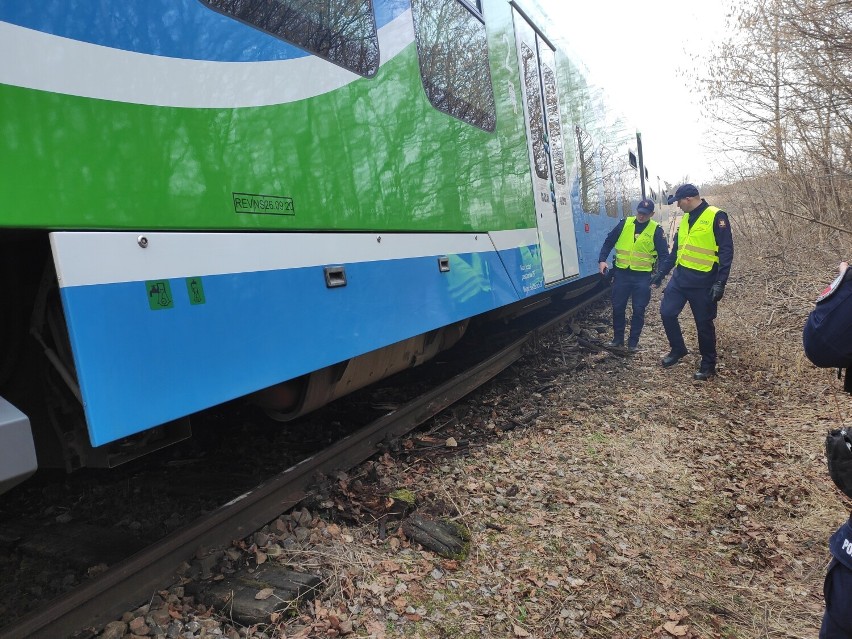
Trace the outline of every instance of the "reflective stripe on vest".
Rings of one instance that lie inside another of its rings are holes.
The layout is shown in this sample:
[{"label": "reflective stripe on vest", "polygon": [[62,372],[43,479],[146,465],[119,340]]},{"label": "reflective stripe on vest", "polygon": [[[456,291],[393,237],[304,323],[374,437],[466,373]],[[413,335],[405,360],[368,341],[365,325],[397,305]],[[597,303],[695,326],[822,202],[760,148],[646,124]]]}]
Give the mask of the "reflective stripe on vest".
[{"label": "reflective stripe on vest", "polygon": [[623,229],[615,245],[615,267],[624,269],[629,268],[636,271],[650,272],[656,262],[657,254],[653,238],[658,223],[649,220],[646,227],[639,236],[635,238],[635,217],[629,217],[625,219]]},{"label": "reflective stripe on vest", "polygon": [[709,205],[690,228],[688,220],[689,214],[685,213],[681,220],[678,235],[678,252],[676,265],[703,272],[709,272],[713,269],[714,265],[719,263],[718,252],[719,247],[716,242],[713,226],[716,214],[720,209]]}]

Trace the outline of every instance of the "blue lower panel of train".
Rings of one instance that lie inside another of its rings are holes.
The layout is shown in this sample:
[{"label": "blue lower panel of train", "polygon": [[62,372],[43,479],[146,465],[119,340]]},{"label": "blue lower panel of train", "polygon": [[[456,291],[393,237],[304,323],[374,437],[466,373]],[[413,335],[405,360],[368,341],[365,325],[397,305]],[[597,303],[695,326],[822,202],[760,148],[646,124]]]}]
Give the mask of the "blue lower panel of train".
[{"label": "blue lower panel of train", "polygon": [[[333,251],[336,235],[292,237],[246,234],[246,239],[227,246],[217,234],[156,234],[146,238],[127,233],[61,233],[52,237],[66,316],[92,444],[98,446],[306,373],[511,303],[541,290],[540,264],[536,245],[497,251],[487,235],[441,238],[447,253],[433,252],[435,236],[349,236],[345,249]],[[421,256],[400,258],[394,255],[414,251],[412,242],[419,242]],[[470,244],[480,248],[465,252],[451,252]],[[260,245],[271,236],[276,248]],[[89,260],[75,259],[90,251]]]}]

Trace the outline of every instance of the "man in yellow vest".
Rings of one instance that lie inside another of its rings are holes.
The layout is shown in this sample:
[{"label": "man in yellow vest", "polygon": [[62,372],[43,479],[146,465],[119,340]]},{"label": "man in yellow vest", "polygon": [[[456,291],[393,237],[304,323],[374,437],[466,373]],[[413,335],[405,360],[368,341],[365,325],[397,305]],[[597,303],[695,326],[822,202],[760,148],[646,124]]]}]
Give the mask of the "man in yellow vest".
[{"label": "man in yellow vest", "polygon": [[733,241],[728,216],[724,211],[710,205],[700,197],[698,189],[693,184],[682,184],[668,200],[669,204],[676,203],[684,213],[668,259],[661,263],[660,270],[651,283],[657,287],[674,267],[674,275],[665,289],[660,309],[663,324],[670,346],[670,352],[660,361],[663,367],[673,366],[688,353],[678,320],[679,315],[688,301],[696,324],[701,361],[693,379],[705,381],[716,374],[717,356],[714,320],[717,314],[717,302],[722,299],[734,255]]},{"label": "man in yellow vest", "polygon": [[614,271],[612,291],[613,319],[613,339],[606,345],[610,347],[623,347],[626,324],[626,308],[628,300],[632,298],[632,315],[627,347],[630,352],[638,352],[638,342],[644,323],[645,311],[651,297],[650,284],[653,269],[658,260],[664,260],[668,255],[667,243],[660,225],[650,219],[654,213],[654,201],[644,198],[639,202],[635,216],[628,217],[617,224],[607,236],[599,255],[599,272],[604,275],[608,267],[606,260],[611,250],[615,248]]}]

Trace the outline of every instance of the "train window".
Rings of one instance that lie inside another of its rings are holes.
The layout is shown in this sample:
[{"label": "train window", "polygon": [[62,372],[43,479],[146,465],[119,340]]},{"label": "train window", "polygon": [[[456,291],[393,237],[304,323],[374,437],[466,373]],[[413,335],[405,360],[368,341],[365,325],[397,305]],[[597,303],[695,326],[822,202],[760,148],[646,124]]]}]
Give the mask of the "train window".
[{"label": "train window", "polygon": [[621,188],[623,193],[624,213],[625,216],[634,214],[633,206],[638,203],[642,196],[641,196],[639,180],[635,170],[625,162],[622,174]]},{"label": "train window", "polygon": [[541,64],[549,135],[549,143],[555,181],[560,184],[566,184],[566,174],[564,153],[555,74],[547,65]]},{"label": "train window", "polygon": [[295,45],[344,68],[366,77],[372,77],[377,72],[379,64],[379,47],[372,0],[259,0],[200,0],[204,4],[217,11]]},{"label": "train window", "polygon": [[630,166],[634,168],[638,168],[638,163],[636,155],[632,152],[628,151],[628,158]]},{"label": "train window", "polygon": [[617,168],[614,155],[605,148],[601,148],[601,166],[603,178],[604,194],[604,205],[607,216],[612,217],[618,217],[618,187]]},{"label": "train window", "polygon": [[537,176],[542,179],[549,180],[546,151],[544,143],[544,128],[538,67],[535,54],[526,43],[521,43],[521,52],[526,92],[535,169]]},{"label": "train window", "polygon": [[412,0],[412,9],[422,82],[429,101],[439,110],[468,123],[490,132],[496,129],[496,111],[489,67],[485,26],[480,17],[469,5],[458,0]]},{"label": "train window", "polygon": [[595,157],[597,153],[591,136],[579,126],[575,126],[576,139],[577,145],[578,170],[580,185],[581,206],[584,212],[591,214],[600,214],[600,202],[598,192],[598,175]]},{"label": "train window", "polygon": [[467,6],[473,11],[481,15],[482,11],[481,0],[458,0]]}]

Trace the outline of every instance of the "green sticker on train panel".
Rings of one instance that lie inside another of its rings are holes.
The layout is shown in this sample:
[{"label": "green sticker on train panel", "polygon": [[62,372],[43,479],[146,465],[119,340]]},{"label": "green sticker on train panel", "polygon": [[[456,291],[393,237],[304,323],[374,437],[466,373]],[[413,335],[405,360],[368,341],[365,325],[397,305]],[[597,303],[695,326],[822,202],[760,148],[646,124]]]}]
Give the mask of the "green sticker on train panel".
[{"label": "green sticker on train panel", "polygon": [[295,214],[293,199],[287,196],[281,196],[245,193],[236,193],[232,193],[234,211],[239,214],[277,215],[294,216]]},{"label": "green sticker on train panel", "polygon": [[161,310],[174,308],[174,303],[173,298],[168,280],[160,280],[156,281],[146,281],[146,286],[148,301],[151,310]]},{"label": "green sticker on train panel", "polygon": [[191,305],[196,305],[205,304],[206,300],[201,277],[192,277],[185,279],[189,300]]}]

